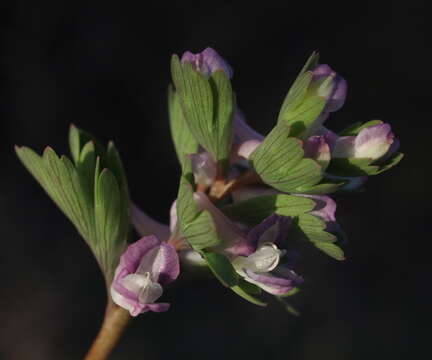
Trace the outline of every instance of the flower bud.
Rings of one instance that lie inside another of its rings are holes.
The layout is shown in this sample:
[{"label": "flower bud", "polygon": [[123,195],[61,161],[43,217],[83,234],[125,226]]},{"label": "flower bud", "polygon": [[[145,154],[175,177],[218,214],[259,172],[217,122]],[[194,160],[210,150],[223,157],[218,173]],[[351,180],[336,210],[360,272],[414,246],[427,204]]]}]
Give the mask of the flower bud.
[{"label": "flower bud", "polygon": [[313,159],[321,165],[324,171],[326,169],[331,159],[330,150],[329,144],[327,142],[324,136],[311,136],[305,141],[304,146],[304,157]]},{"label": "flower bud", "polygon": [[167,311],[170,305],[167,303],[154,303],[163,293],[163,286],[175,280],[179,274],[179,262],[176,250],[173,246],[167,243],[159,241],[155,236],[148,236],[142,238],[129,246],[121,257],[114,278],[111,288],[111,295],[114,302],[121,307],[129,311],[132,316],[136,316],[147,311],[160,312]]},{"label": "flower bud", "polygon": [[323,112],[333,112],[339,110],[343,105],[345,101],[347,90],[347,81],[344,79],[335,72],[326,64],[319,64],[312,72],[313,76],[311,89],[317,93],[317,95],[324,97],[327,102]]},{"label": "flower bud", "polygon": [[394,135],[389,124],[381,124],[370,126],[360,131],[360,133],[356,136],[344,136],[337,139],[335,143],[335,147],[332,156],[338,158],[368,158],[374,160],[376,160],[388,155],[396,150],[396,147],[391,145],[394,143]]},{"label": "flower bud", "polygon": [[218,70],[223,70],[230,79],[233,75],[233,71],[230,65],[212,48],[208,47],[200,53],[194,54],[188,51],[183,54],[181,59],[181,63],[189,63],[193,66],[195,70],[207,76],[209,76]]},{"label": "flower bud", "polygon": [[208,152],[201,153],[188,155],[191,160],[192,164],[193,175],[194,174],[195,183],[206,187],[210,186],[214,182],[217,172],[216,163]]}]

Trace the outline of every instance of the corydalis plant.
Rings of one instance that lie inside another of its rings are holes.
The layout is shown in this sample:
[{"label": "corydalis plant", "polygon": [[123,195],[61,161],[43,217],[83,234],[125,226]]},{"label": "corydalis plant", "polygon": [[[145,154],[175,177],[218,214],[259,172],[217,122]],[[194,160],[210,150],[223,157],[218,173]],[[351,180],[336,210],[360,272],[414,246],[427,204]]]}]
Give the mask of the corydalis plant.
[{"label": "corydalis plant", "polygon": [[[106,316],[100,332],[85,359],[106,359],[131,317],[148,311],[159,312],[168,310],[169,304],[159,301],[165,286],[176,279],[180,272],[179,259],[183,259],[183,265],[207,266],[223,285],[253,304],[265,307],[271,295],[282,301],[297,292],[304,279],[294,271],[298,243],[307,242],[337,260],[344,260],[344,254],[339,245],[342,232],[335,218],[336,203],[328,194],[355,191],[362,187],[368,176],[378,174],[389,169],[400,161],[403,155],[397,152],[399,144],[389,125],[377,120],[354,124],[337,134],[325,127],[331,114],[343,106],[347,90],[347,82],[327,65],[318,63],[318,54],[313,52],[286,96],[274,127],[265,137],[249,127],[237,103],[231,80],[233,73],[231,66],[213,49],[208,48],[197,54],[187,52],[180,58],[175,54],[170,61],[173,83],[169,88],[168,104],[171,132],[181,169],[178,195],[170,209],[170,225],[161,224],[149,217],[129,201],[127,184],[119,156],[112,142],[105,148],[84,131],[71,126],[70,135],[71,160],[64,156],[60,157],[48,147],[41,157],[26,147],[17,147],[17,153],[22,162],[71,221],[92,250],[105,276],[109,295]],[[131,222],[141,238],[128,246]]]}]

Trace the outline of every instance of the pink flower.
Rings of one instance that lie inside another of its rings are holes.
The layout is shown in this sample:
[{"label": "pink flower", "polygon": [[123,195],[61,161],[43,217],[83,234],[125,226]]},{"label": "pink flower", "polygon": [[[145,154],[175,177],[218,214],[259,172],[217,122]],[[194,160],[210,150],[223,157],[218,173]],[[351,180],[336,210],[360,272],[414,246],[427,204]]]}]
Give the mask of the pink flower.
[{"label": "pink flower", "polygon": [[117,267],[111,289],[111,295],[114,302],[121,307],[129,311],[132,316],[136,316],[147,311],[162,312],[168,310],[170,304],[166,303],[154,303],[163,293],[163,286],[175,280],[179,274],[179,262],[176,250],[173,246],[165,242],[161,242],[158,238],[152,235],[144,237],[129,246],[123,254]]}]

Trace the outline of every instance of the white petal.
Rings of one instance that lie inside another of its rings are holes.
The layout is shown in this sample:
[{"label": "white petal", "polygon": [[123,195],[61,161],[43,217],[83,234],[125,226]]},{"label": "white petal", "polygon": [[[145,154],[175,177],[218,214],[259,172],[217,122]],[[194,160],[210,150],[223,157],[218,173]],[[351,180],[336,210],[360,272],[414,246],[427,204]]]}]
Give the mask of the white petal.
[{"label": "white petal", "polygon": [[247,269],[259,273],[263,273],[272,271],[279,263],[282,252],[278,249],[276,245],[272,244],[263,244],[256,252],[249,256],[245,257],[239,256],[233,261],[233,265],[239,274],[242,275],[243,269]]}]

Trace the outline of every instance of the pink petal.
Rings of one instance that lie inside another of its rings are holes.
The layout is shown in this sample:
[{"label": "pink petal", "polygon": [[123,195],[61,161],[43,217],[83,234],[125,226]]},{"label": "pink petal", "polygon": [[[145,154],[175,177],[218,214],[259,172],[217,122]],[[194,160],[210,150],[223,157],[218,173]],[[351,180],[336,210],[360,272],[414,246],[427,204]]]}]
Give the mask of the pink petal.
[{"label": "pink petal", "polygon": [[154,235],[158,238],[163,240],[167,240],[170,235],[170,231],[168,226],[157,221],[148,216],[134,204],[131,202],[131,220],[134,227],[138,233],[142,236]]}]

